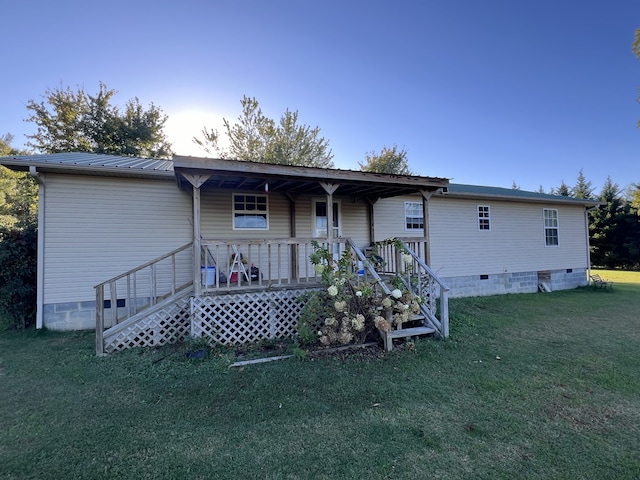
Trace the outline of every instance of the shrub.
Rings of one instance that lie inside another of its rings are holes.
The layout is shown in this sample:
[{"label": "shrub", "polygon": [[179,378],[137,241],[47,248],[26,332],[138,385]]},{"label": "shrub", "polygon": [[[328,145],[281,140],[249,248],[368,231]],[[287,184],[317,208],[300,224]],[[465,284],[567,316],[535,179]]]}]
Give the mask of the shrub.
[{"label": "shrub", "polygon": [[4,320],[5,326],[16,329],[25,329],[35,325],[36,311],[37,245],[37,229],[35,225],[30,225],[22,229],[0,229],[0,314]]},{"label": "shrub", "polygon": [[386,331],[390,329],[392,323],[400,326],[411,319],[419,310],[420,299],[409,292],[397,288],[388,296],[377,282],[356,281],[353,271],[354,259],[350,251],[346,250],[336,262],[334,255],[314,242],[314,253],[309,257],[317,273],[320,274],[325,288],[317,292],[313,292],[306,300],[305,306],[302,310],[298,327],[298,339],[301,344],[311,344],[317,340],[324,346],[363,343],[369,334],[376,329]]}]

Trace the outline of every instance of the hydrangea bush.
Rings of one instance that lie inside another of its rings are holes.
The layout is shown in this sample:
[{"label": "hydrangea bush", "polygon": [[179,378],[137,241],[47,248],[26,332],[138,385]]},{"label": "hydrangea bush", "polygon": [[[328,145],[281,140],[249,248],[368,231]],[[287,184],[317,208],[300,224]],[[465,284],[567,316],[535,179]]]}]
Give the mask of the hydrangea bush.
[{"label": "hydrangea bush", "polygon": [[392,324],[400,327],[419,312],[421,299],[409,292],[400,288],[402,284],[397,278],[393,283],[395,288],[388,296],[377,282],[364,282],[353,274],[355,259],[349,250],[345,250],[337,261],[328,250],[313,242],[314,251],[309,258],[316,272],[321,278],[324,288],[305,297],[305,306],[302,310],[298,327],[298,338],[300,343],[307,344],[319,343],[326,346],[356,344],[364,342],[369,334],[376,329],[386,332],[392,328]]}]

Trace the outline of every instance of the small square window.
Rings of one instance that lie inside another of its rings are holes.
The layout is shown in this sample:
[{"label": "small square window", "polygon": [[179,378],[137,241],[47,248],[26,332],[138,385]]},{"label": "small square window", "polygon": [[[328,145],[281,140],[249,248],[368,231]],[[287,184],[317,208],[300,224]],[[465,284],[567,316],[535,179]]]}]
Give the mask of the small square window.
[{"label": "small square window", "polygon": [[233,229],[257,229],[268,230],[268,216],[267,199],[266,195],[255,195],[233,194]]}]

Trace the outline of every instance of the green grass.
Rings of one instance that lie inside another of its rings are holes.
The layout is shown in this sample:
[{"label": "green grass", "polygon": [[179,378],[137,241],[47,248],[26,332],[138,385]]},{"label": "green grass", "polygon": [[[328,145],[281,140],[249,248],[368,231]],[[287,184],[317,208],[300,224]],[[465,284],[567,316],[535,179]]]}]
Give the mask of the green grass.
[{"label": "green grass", "polygon": [[267,478],[383,479],[388,478],[498,479],[638,479],[640,473],[640,277],[606,277],[616,282],[612,290],[586,288],[548,294],[515,295],[451,300],[451,338],[446,341],[425,340],[381,358],[328,358],[305,361],[284,361],[229,369],[230,357],[220,352],[200,361],[188,360],[178,351],[135,350],[103,358],[94,357],[94,338],[91,333],[9,332],[0,333],[0,479],[95,478]]}]

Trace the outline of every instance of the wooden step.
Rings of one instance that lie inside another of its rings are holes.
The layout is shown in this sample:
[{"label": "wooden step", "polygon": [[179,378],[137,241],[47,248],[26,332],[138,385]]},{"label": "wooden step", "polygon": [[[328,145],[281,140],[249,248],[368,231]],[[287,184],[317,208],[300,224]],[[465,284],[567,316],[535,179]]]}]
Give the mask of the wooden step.
[{"label": "wooden step", "polygon": [[398,338],[402,338],[423,335],[431,334],[435,332],[435,329],[430,327],[424,326],[419,327],[414,327],[402,329],[392,330],[387,334],[391,339]]}]

